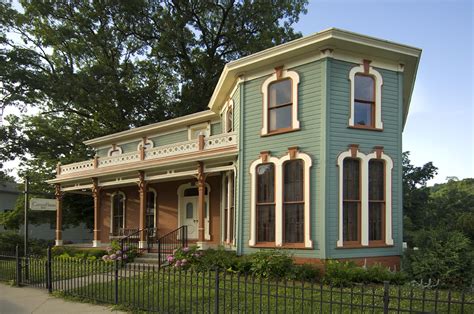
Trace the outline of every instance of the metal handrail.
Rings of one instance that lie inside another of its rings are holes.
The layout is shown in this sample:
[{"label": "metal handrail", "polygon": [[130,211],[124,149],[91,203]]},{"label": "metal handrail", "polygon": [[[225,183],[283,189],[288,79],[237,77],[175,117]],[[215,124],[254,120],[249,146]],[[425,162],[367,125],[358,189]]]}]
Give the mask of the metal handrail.
[{"label": "metal handrail", "polygon": [[160,268],[164,263],[166,258],[166,254],[172,252],[177,249],[187,247],[188,243],[188,238],[187,225],[184,225],[162,236],[157,240],[158,250],[158,264]]}]

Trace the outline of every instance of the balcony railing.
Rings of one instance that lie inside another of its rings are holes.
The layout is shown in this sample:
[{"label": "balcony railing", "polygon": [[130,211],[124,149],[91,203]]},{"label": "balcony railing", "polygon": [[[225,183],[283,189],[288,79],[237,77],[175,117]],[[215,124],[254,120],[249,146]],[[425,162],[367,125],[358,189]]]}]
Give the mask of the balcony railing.
[{"label": "balcony railing", "polygon": [[97,157],[94,159],[60,166],[60,175],[63,175],[91,170],[98,168],[102,168],[130,163],[137,162],[144,160],[146,161],[175,156],[183,155],[200,151],[205,151],[224,148],[233,146],[237,144],[237,137],[236,133],[224,133],[214,136],[206,137],[202,140],[198,138],[198,139],[159,146],[145,150],[143,156],[140,151],[126,153],[114,156],[102,157]]}]

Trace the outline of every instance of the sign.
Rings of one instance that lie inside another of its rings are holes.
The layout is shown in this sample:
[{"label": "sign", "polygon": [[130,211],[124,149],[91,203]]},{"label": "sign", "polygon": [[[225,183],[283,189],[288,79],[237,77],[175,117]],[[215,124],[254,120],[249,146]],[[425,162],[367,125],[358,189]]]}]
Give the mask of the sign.
[{"label": "sign", "polygon": [[37,198],[33,198],[31,199],[30,200],[30,209],[34,211],[56,211],[56,200],[54,199],[45,199]]}]

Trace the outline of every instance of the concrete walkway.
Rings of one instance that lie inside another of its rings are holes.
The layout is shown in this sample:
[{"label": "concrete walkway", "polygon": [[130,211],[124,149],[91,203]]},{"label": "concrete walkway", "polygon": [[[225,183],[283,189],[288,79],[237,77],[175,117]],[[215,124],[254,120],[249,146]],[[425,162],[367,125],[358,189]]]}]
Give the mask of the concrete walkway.
[{"label": "concrete walkway", "polygon": [[41,289],[26,287],[17,288],[0,283],[0,314],[21,313],[90,313],[124,313],[126,312],[112,311],[110,307],[69,301],[49,295],[45,289]]}]

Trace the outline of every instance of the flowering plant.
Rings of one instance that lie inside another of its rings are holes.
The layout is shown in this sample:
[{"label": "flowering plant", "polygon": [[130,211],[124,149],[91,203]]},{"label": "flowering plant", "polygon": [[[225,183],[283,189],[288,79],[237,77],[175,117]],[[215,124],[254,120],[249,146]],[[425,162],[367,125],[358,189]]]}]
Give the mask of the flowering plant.
[{"label": "flowering plant", "polygon": [[116,260],[119,261],[125,261],[132,260],[137,254],[136,250],[132,248],[124,247],[122,251],[119,243],[117,242],[119,241],[112,241],[111,246],[107,248],[107,254],[102,256],[102,260],[105,262],[112,262]]},{"label": "flowering plant", "polygon": [[196,263],[202,256],[202,252],[198,250],[198,246],[193,246],[191,247],[187,247],[179,248],[173,251],[173,254],[168,256],[167,260],[170,265],[177,268],[185,269],[189,268],[192,264]]}]

